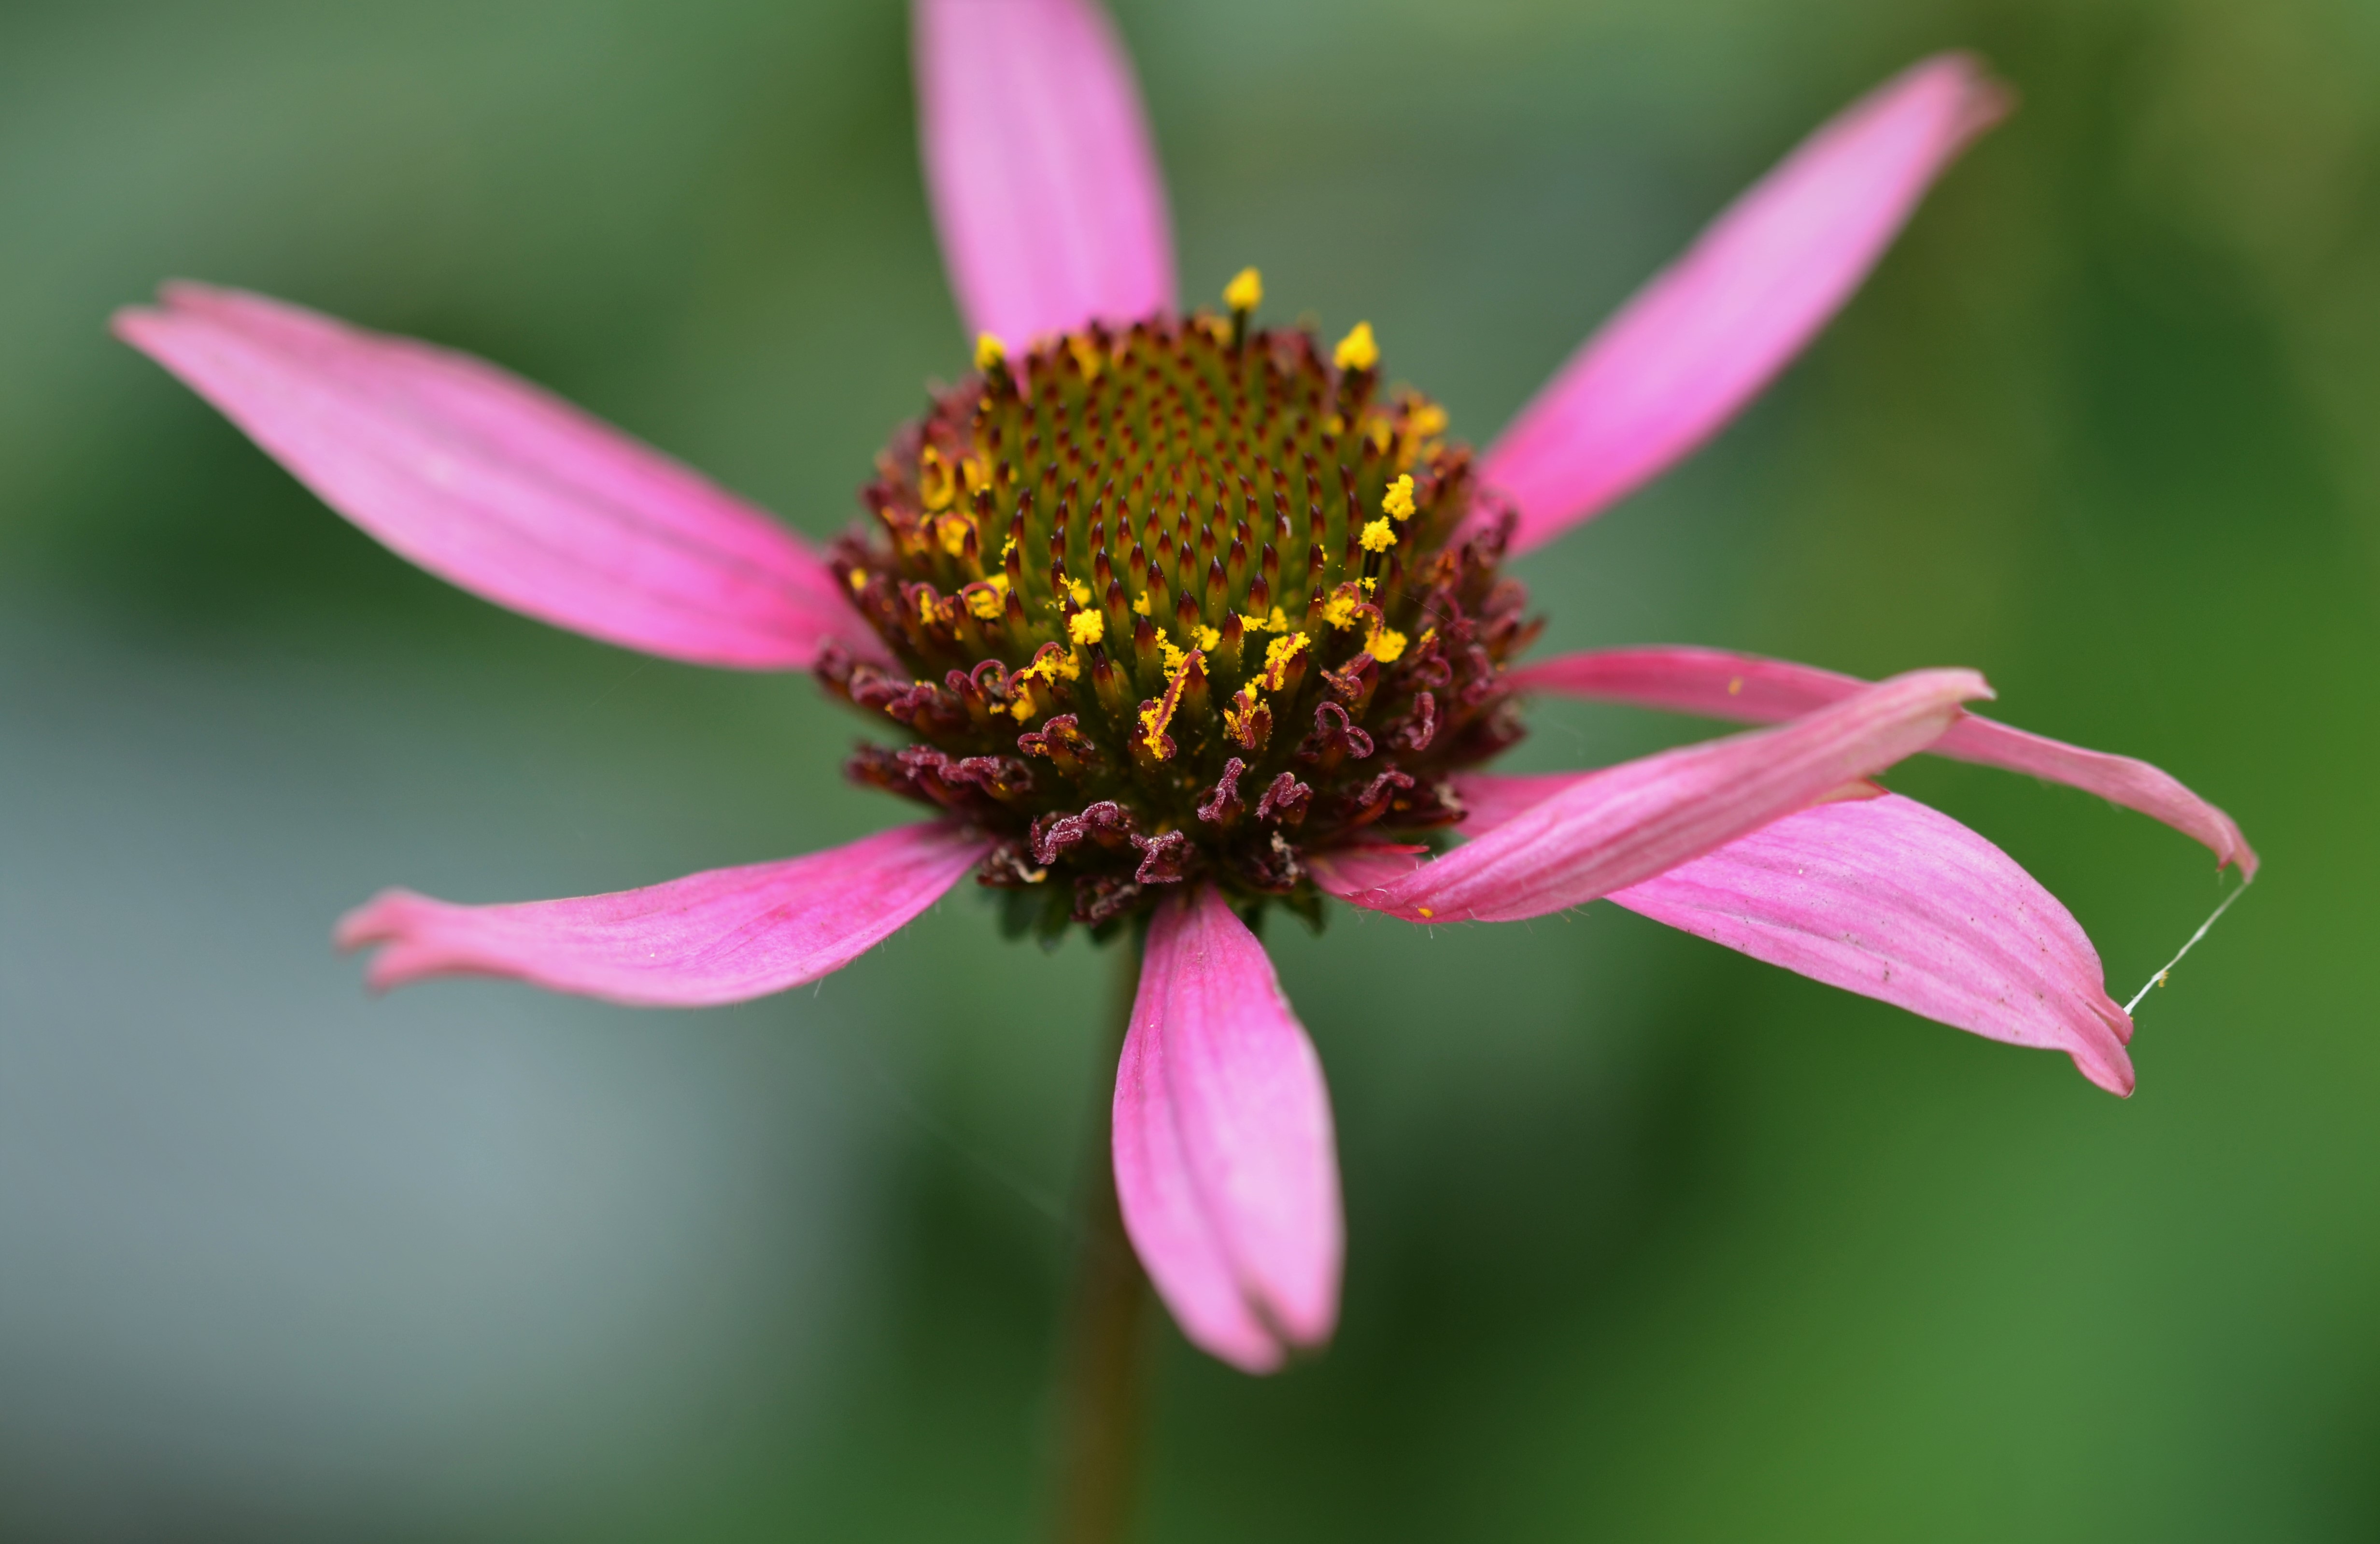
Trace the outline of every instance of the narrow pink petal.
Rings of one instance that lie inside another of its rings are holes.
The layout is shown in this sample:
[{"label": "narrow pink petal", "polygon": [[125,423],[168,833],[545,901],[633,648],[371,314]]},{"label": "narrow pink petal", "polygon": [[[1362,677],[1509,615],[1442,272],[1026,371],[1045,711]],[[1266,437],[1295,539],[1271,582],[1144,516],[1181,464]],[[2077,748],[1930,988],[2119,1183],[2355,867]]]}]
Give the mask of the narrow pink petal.
[{"label": "narrow pink petal", "polygon": [[[1382,887],[1415,870],[1425,859],[1429,849],[1420,845],[1360,841],[1346,846],[1309,855],[1309,869],[1315,883],[1326,894],[1351,899]],[[1469,833],[1468,821],[1463,829]]]},{"label": "narrow pink petal", "polygon": [[579,898],[492,906],[456,906],[402,890],[389,890],[342,918],[334,938],[344,950],[379,943],[367,980],[381,991],[441,974],[510,977],[558,991],[636,1005],[696,1006],[743,1001],[804,984],[841,968],[929,908],[990,848],[986,839],[935,821],[885,832],[840,847],[792,859],[702,872],[651,887]]},{"label": "narrow pink petal", "polygon": [[1192,894],[1168,897],[1152,919],[1113,1104],[1114,1172],[1125,1228],[1158,1290],[1192,1342],[1246,1372],[1272,1371],[1292,1350],[1322,1344],[1335,1329],[1342,1249],[1340,1194],[1330,1106],[1318,1056],[1283,995],[1265,951],[1218,891],[1202,885]]},{"label": "narrow pink petal", "polygon": [[[1474,772],[1457,772],[1451,780],[1467,815],[1454,833],[1466,841],[1481,837],[1549,797],[1599,774],[1596,770],[1514,775]],[[1855,780],[1830,791],[1813,803],[1876,798],[1884,796],[1888,790],[1873,781]]]},{"label": "narrow pink petal", "polygon": [[115,330],[212,403],[329,505],[395,552],[455,584],[514,610],[626,647],[698,663],[748,668],[807,668],[829,638],[868,654],[877,647],[816,552],[791,531],[667,457],[520,380],[469,356],[356,328],[295,306],[244,293],[178,283],[164,288],[160,308],[119,311]]},{"label": "narrow pink petal", "polygon": [[[1512,673],[1514,687],[1600,701],[1626,703],[1744,723],[1778,723],[1849,698],[1866,685],[1859,679],[1819,668],[1744,654],[1686,647],[1651,647],[1570,654],[1542,661]],[[2221,864],[2238,863],[2244,877],[2252,880],[2259,860],[2232,819],[2159,769],[2143,761],[2076,747],[1964,713],[1929,750],[1949,758],[2023,772],[2085,790],[2166,823],[2208,846]]]},{"label": "narrow pink petal", "polygon": [[2096,951],[2067,909],[2007,855],[1955,821],[1912,800],[1889,795],[1870,800],[1830,803],[1797,812],[1688,863],[1609,894],[1619,906],[1775,965],[1997,1040],[2067,1052],[2088,1079],[2118,1095],[2130,1095],[2134,1077],[2125,1049],[2131,1020],[2108,995]]},{"label": "narrow pink petal", "polygon": [[1475,840],[1536,805],[1585,779],[1598,775],[1597,771],[1530,774],[1458,773],[1453,783],[1467,814],[1455,833],[1465,841]]},{"label": "narrow pink petal", "polygon": [[1972,138],[2003,115],[2007,95],[1968,55],[1948,55],[1925,60],[1874,91],[1825,126],[1715,222],[1679,261],[1650,283],[1587,340],[1490,448],[1482,466],[1482,482],[1511,496],[1521,513],[1514,550],[1531,549],[1592,516],[1690,453],[1761,390],[1846,301],[1900,229],[1927,188]]},{"label": "narrow pink petal", "polygon": [[1946,730],[1963,700],[1990,695],[1982,678],[1969,670],[1936,670],[1900,675],[1781,727],[1704,743],[1609,768],[1586,776],[1452,853],[1355,900],[1360,904],[1414,920],[1514,920],[1563,910],[1651,877],[1814,803],[1922,749]]},{"label": "narrow pink petal", "polygon": [[970,331],[995,334],[1015,348],[1043,334],[1078,328],[1094,318],[1126,322],[1173,305],[1174,278],[1165,188],[1128,54],[1107,17],[1089,0],[915,0],[914,41],[922,152],[930,199],[953,291]]}]

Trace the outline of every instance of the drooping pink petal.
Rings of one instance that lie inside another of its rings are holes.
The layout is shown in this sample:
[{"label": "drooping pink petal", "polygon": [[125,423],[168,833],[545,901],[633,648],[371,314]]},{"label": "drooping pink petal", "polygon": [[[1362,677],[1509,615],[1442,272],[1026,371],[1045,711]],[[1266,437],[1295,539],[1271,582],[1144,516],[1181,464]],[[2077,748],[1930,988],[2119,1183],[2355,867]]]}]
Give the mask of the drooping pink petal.
[{"label": "drooping pink petal", "polygon": [[469,974],[514,978],[554,990],[634,1005],[694,1006],[740,1002],[815,980],[848,964],[926,910],[990,849],[987,840],[937,821],[899,828],[802,857],[702,872],[647,888],[578,898],[490,906],[460,906],[396,889],[385,892],[341,919],[334,938],[343,950],[379,943],[367,978],[376,991],[441,975]]},{"label": "drooping pink petal", "polygon": [[[1802,974],[2008,1043],[2066,1051],[2091,1081],[2121,1096],[2131,1092],[2131,1019],[2106,992],[2103,968],[2087,937],[2059,902],[1996,846],[1945,815],[1870,784],[1852,784],[1840,797],[1796,812],[1662,874],[1610,893],[1606,899],[1668,924]],[[1462,830],[1483,834],[1595,772],[1514,776],[1473,772],[1456,777],[1457,791],[1473,812]]]},{"label": "drooping pink petal", "polygon": [[1610,894],[1608,899],[1640,914],[1815,979],[1904,1007],[1929,1018],[2010,1044],[2065,1051],[2091,1081],[2120,1096],[2131,1093],[2131,1019],[2108,995],[2096,951],[2067,909],[2007,855],[1955,821],[1911,799],[1888,795],[1876,799],[1826,804],[1795,813],[1687,864]]},{"label": "drooping pink petal", "polygon": [[1152,918],[1113,1103],[1113,1163],[1123,1222],[1143,1264],[1185,1334],[1203,1349],[1250,1373],[1274,1370],[1291,1351],[1322,1344],[1335,1328],[1342,1250],[1339,1183],[1328,1094],[1315,1051],[1287,1003],[1263,948],[1216,889],[1203,886],[1163,902]]},{"label": "drooping pink petal", "polygon": [[1090,0],[915,0],[914,57],[926,178],[950,278],[966,325],[1019,349],[1038,335],[1078,328],[1092,319],[1130,321],[1174,304],[1174,276],[1165,188],[1128,54],[1106,15]]},{"label": "drooping pink petal", "polygon": [[1935,670],[1900,675],[1781,727],[1691,746],[1596,772],[1512,817],[1487,834],[1400,879],[1352,900],[1413,920],[1515,920],[1565,909],[1651,877],[1815,802],[1925,748],[1948,728],[1961,701],[1990,695],[1982,678],[1969,670]]},{"label": "drooping pink petal", "polygon": [[[1649,647],[1578,653],[1548,659],[1514,671],[1509,679],[1515,688],[1660,709],[1743,723],[1779,723],[1847,698],[1866,685],[1859,679],[1819,668],[1756,656],[1690,647]],[[2221,864],[2238,863],[2244,877],[2252,880],[2259,860],[2230,817],[2157,768],[2143,761],[2079,748],[1971,714],[1961,714],[1929,749],[1933,754],[2026,773],[2074,786],[2156,819],[2208,846]]]},{"label": "drooping pink petal", "polygon": [[675,462],[516,377],[467,355],[356,328],[295,306],[240,292],[177,283],[164,289],[160,308],[119,311],[114,328],[215,406],[333,507],[404,557],[465,589],[527,614],[630,648],[696,663],[747,668],[807,668],[831,638],[865,655],[880,651],[815,551],[790,530]]},{"label": "drooping pink petal", "polygon": [[1678,262],[1653,280],[1586,341],[1493,444],[1482,464],[1482,482],[1511,496],[1521,514],[1513,550],[1534,548],[1603,509],[1691,452],[1761,390],[1846,301],[1900,229],[1930,183],[1971,139],[2005,113],[2008,96],[1968,55],[1948,55],[1923,61],[1835,117],[1718,218]]}]

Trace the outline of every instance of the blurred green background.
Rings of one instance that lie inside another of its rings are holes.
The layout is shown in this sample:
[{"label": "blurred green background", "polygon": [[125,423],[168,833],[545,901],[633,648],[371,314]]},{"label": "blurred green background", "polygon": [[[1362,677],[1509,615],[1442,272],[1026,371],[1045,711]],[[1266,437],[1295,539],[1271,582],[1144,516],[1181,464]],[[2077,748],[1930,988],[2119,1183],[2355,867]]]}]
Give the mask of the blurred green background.
[{"label": "blurred green background", "polygon": [[[1124,4],[1170,174],[1189,298],[1260,262],[1276,314],[1376,323],[1389,359],[1484,441],[1591,325],[1808,128],[1925,51],[1976,47],[2022,92],[2023,109],[1950,174],[1860,299],[1755,412],[1660,485],[1522,566],[1558,646],[1704,640],[1870,673],[1954,663],[1985,668],[2013,723],[2155,760],[2236,813],[2268,860],[2265,879],[2140,1014],[2138,1096],[2110,1100],[2058,1058],[1989,1044],[1599,908],[1532,927],[1415,931],[1354,918],[1269,939],[1332,1080],[1352,1230],[1343,1333],[1321,1363],[1266,1382],[1232,1375],[1164,1331],[1145,1516],[1149,1539],[2337,1539],[2380,1535],[2380,1043],[2373,1003],[2380,571],[2380,10],[2366,0],[1360,0]],[[1111,1071],[1095,1056],[1107,958],[1004,946],[969,892],[820,989],[705,1015],[637,1013],[470,981],[369,1000],[325,942],[331,918],[385,882],[489,901],[610,889],[850,838],[896,816],[834,773],[856,731],[808,683],[650,662],[508,615],[411,570],[334,517],[163,372],[104,335],[105,314],[176,274],[243,286],[490,355],[708,469],[815,535],[841,526],[883,433],[965,361],[917,177],[901,7],[869,3],[12,4],[0,26],[0,1535],[23,1539],[1025,1538],[1036,1533],[1069,1193]],[[2004,774],[1928,762],[1894,780],[1988,833],[2072,906],[2129,997],[2221,894],[2204,852],[2143,818]],[[1622,710],[1543,710],[1519,765],[1579,766],[1708,731]]]}]

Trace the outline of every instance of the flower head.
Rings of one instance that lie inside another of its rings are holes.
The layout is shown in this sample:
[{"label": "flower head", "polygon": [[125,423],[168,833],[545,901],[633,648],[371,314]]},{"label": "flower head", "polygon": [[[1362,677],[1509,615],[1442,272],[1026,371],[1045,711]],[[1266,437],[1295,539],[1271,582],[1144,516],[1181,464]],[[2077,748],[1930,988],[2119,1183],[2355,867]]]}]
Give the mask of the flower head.
[{"label": "flower head", "polygon": [[[2005,108],[2003,93],[1963,55],[1924,61],[1819,130],[1583,346],[1481,456],[1447,439],[1447,412],[1415,392],[1382,393],[1376,335],[1361,322],[1327,351],[1314,333],[1255,327],[1264,286],[1252,268],[1224,287],[1225,314],[1177,312],[1165,194],[1123,43],[1089,0],[916,0],[920,128],[930,198],[976,365],[880,456],[861,526],[825,554],[681,466],[485,363],[241,293],[179,285],[116,327],[210,399],[338,510],[405,556],[503,604],[622,645],[705,664],[814,671],[886,738],[852,757],[855,777],[927,807],[929,818],[826,852],[574,900],[470,907],[389,891],[340,924],[344,945],[378,945],[373,984],[476,971],[639,1004],[730,1002],[817,979],[890,935],[973,870],[1023,928],[1108,933],[1146,916],[1146,954],[1112,1105],[1114,1172],[1125,1225],[1160,1292],[1197,1344],[1257,1372],[1328,1339],[1335,1320],[1342,1240],[1330,1118],[1319,1064],[1245,917],[1274,901],[1311,916],[1328,896],[1419,924],[1535,918],[1601,898],[1764,960],[1996,1039],[2064,1052],[2097,1085],[2129,1092],[2131,1016],[2109,998],[2091,943],[2058,900],[1982,836],[1868,780],[1928,750],[2074,784],[2168,822],[2252,876],[2256,858],[2230,818],[2154,766],[2046,739],[1971,713],[1990,688],[1971,670],[1918,670],[1875,684],[1786,662],[1684,648],[1621,649],[1522,663],[1536,630],[1501,562],[1584,521],[1693,450],[1762,387],[1849,297],[1936,176]],[[1760,726],[1615,767],[1518,778],[1480,769],[1521,734],[1516,702],[1530,692],[1634,703]]]},{"label": "flower head", "polygon": [[[1069,919],[1106,930],[1154,903],[1162,885],[1210,881],[1242,905],[1277,898],[1311,916],[1320,906],[1305,855],[1358,840],[1373,827],[1434,831],[1461,820],[1448,777],[1494,756],[1521,734],[1500,670],[1533,636],[1519,587],[1499,577],[1501,529],[1466,521],[1479,505],[1469,452],[1413,432],[1435,407],[1413,393],[1379,401],[1372,374],[1327,367],[1310,333],[1232,330],[1204,313],[1054,334],[1007,370],[967,379],[893,443],[864,496],[879,534],[840,543],[833,558],[894,663],[880,666],[835,649],[819,666],[828,687],[915,747],[862,749],[852,773],[1001,837],[984,879],[1008,890],[1019,923],[1061,930]],[[951,515],[934,514],[953,465],[986,468],[972,495]],[[1402,532],[1366,513],[1401,507]]]}]

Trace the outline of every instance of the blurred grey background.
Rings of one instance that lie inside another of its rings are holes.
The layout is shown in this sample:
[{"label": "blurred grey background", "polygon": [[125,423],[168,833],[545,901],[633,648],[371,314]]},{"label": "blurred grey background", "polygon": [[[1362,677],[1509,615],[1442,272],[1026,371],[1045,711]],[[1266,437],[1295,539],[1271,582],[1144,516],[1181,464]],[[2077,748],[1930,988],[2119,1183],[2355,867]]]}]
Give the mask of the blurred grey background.
[{"label": "blurred grey background", "polygon": [[[1275,314],[1376,323],[1388,360],[1483,442],[1592,324],[1811,126],[1926,51],[1980,48],[2024,102],[1946,181],[1860,300],[1744,422],[1659,486],[1522,566],[1557,646],[1704,640],[1872,673],[1954,662],[1985,669],[2013,723],[2156,760],[2242,819],[2268,876],[2141,1013],[2135,1099],[2096,1093],[2061,1058],[2014,1052],[1783,975],[1605,907],[1532,927],[1413,931],[1355,918],[1268,938],[1330,1074],[1352,1227],[1344,1331],[1318,1366],[1252,1382],[1164,1338],[1147,1514],[1149,1538],[2349,1539],[2380,1534],[2380,1054],[2371,986],[2380,551],[2380,11],[2360,0],[1519,0],[1125,4],[1172,184],[1188,299],[1258,262]],[[965,360],[917,178],[902,9],[894,3],[212,3],[10,6],[0,49],[0,1537],[31,1539],[1017,1538],[1034,1534],[1075,1161],[1111,1076],[1095,1055],[1107,957],[1003,945],[969,892],[817,990],[706,1015],[633,1012],[473,981],[370,999],[326,941],[334,916],[388,882],[476,901],[602,891],[847,839],[898,817],[835,775],[856,729],[802,680],[698,672],[563,635],[444,589],[348,529],[103,324],[169,274],[239,285],[488,355],[706,468],[817,535],[839,528],[883,435]],[[2073,906],[2128,997],[2220,895],[2203,852],[2143,819],[2003,774],[1928,763],[1894,779],[1992,835]],[[1544,710],[1516,765],[1580,766],[1706,732],[1620,711]]]}]

